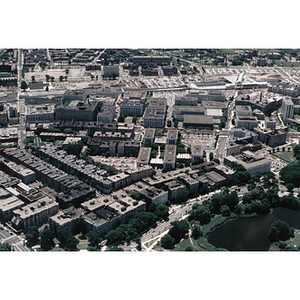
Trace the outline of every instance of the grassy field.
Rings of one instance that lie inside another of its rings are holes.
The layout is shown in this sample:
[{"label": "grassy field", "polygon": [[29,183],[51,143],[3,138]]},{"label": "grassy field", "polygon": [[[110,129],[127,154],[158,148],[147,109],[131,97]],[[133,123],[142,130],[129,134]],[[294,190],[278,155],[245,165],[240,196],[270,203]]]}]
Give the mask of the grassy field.
[{"label": "grassy field", "polygon": [[285,161],[290,163],[291,162],[295,161],[297,159],[294,156],[292,151],[289,152],[287,151],[283,152],[277,152],[271,153],[275,156]]},{"label": "grassy field", "polygon": [[300,62],[290,62],[282,60],[275,60],[274,63],[279,66],[288,67],[298,67],[300,66]]}]

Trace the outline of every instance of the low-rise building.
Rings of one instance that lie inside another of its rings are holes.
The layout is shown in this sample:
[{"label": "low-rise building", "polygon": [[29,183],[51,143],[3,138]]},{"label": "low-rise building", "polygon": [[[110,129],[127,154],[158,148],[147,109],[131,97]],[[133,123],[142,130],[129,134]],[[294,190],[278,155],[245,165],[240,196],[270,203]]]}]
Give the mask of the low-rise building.
[{"label": "low-rise building", "polygon": [[44,105],[26,105],[25,107],[26,121],[28,123],[48,123],[53,122],[54,118],[55,105],[51,104],[46,104]]},{"label": "low-rise building", "polygon": [[146,127],[145,132],[143,140],[143,145],[146,146],[152,146],[153,142],[154,144],[155,133],[155,129],[153,128],[147,128]]},{"label": "low-rise building", "polygon": [[183,124],[184,127],[187,128],[204,129],[213,130],[214,120],[212,116],[200,115],[202,116],[194,115],[184,115]]},{"label": "low-rise building", "polygon": [[176,130],[172,129],[170,129],[168,130],[167,139],[167,144],[172,145],[177,145],[178,137],[178,130],[174,129]]},{"label": "low-rise building", "polygon": [[140,167],[149,164],[151,153],[151,147],[141,147],[139,153],[136,163],[137,163],[137,167]]},{"label": "low-rise building", "polygon": [[237,121],[236,126],[239,128],[245,128],[251,130],[252,130],[258,126],[258,121],[256,117],[252,116],[237,116]]},{"label": "low-rise building", "polygon": [[124,99],[123,103],[120,106],[120,114],[122,114],[126,116],[142,116],[143,112],[143,104],[139,101],[141,100],[131,99]]},{"label": "low-rise building", "polygon": [[175,145],[166,145],[164,155],[164,159],[163,168],[166,169],[175,169],[176,163],[176,152],[177,146]]},{"label": "low-rise building", "polygon": [[203,158],[203,146],[201,145],[192,145],[191,148],[191,155],[192,157],[191,162],[193,163],[200,162]]},{"label": "low-rise building", "polygon": [[102,123],[112,123],[114,121],[115,115],[115,106],[102,106],[100,111],[97,116],[97,122]]},{"label": "low-rise building", "polygon": [[51,199],[45,196],[45,197],[35,202],[28,205],[22,207],[13,211],[14,217],[12,221],[13,226],[19,227],[16,225],[21,225],[22,231],[27,232],[30,227],[33,226],[39,227],[48,222],[49,218],[58,212],[58,203]]},{"label": "low-rise building", "polygon": [[79,218],[83,216],[84,212],[82,209],[77,209],[73,207],[71,207],[64,210],[59,211],[58,213],[50,217],[49,218],[49,223],[50,227],[55,233],[56,234],[59,230],[67,227],[71,230],[74,228]]}]

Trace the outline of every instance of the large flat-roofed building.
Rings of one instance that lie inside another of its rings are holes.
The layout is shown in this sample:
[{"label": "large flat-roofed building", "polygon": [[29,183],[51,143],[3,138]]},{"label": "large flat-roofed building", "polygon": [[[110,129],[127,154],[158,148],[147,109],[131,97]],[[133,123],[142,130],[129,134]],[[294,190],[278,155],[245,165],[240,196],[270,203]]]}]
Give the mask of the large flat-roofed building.
[{"label": "large flat-roofed building", "polygon": [[169,200],[173,201],[174,200],[178,199],[180,197],[182,192],[187,190],[185,184],[181,183],[180,182],[176,180],[171,180],[173,181],[167,182],[165,184],[166,188],[167,187],[169,195]]},{"label": "large flat-roofed building", "polygon": [[127,187],[125,191],[136,191],[147,199],[151,200],[151,203],[155,205],[156,206],[163,204],[165,204],[168,200],[168,191],[165,191],[150,185],[140,181]]},{"label": "large flat-roofed building", "polygon": [[256,175],[260,175],[270,171],[271,167],[271,161],[265,158],[260,158],[250,151],[243,151],[242,154],[236,157],[229,156],[225,159],[224,157],[224,162],[227,164],[231,162],[235,162],[243,166],[247,172],[248,171],[251,175],[255,176]]},{"label": "large flat-roofed building", "polygon": [[165,109],[162,109],[153,107],[147,107],[145,111],[143,119],[144,125],[144,127],[161,128],[163,128],[165,123]]},{"label": "large flat-roofed building", "polygon": [[176,152],[177,146],[175,145],[166,145],[165,149],[164,156],[163,168],[166,169],[175,169],[176,163]]},{"label": "large flat-roofed building", "polygon": [[284,98],[282,101],[282,112],[284,119],[290,118],[291,119],[293,118],[294,114],[294,104],[292,100],[288,98]]},{"label": "large flat-roofed building", "polygon": [[0,199],[0,219],[2,222],[6,222],[10,220],[11,219],[13,214],[11,213],[15,210],[21,208],[24,204],[24,202],[15,196],[9,196],[9,197],[2,199]]},{"label": "large flat-roofed building", "polygon": [[252,116],[252,109],[250,105],[236,105],[236,115],[239,116]]},{"label": "large flat-roofed building", "polygon": [[282,145],[286,143],[287,136],[287,132],[286,130],[274,129],[265,129],[255,128],[254,131],[255,132],[258,134],[258,140],[267,145],[271,147],[276,147],[280,145]]},{"label": "large flat-roofed building", "polygon": [[200,162],[203,158],[203,146],[201,145],[192,145],[191,148],[191,154],[192,158],[191,162],[193,163]]},{"label": "large flat-roofed building", "polygon": [[0,157],[0,163],[1,169],[10,174],[20,179],[26,184],[33,182],[36,180],[36,173],[32,170],[23,166],[7,160],[2,157],[1,159]]},{"label": "large flat-roofed building", "polygon": [[212,116],[208,116],[204,115],[201,116],[197,115],[184,115],[183,124],[184,127],[188,128],[207,129],[212,130],[213,128],[214,121]]},{"label": "large flat-roofed building", "polygon": [[3,126],[7,126],[8,122],[8,116],[7,111],[4,111],[0,112],[0,125]]},{"label": "large flat-roofed building", "polygon": [[102,123],[112,123],[114,121],[115,115],[115,106],[102,106],[100,111],[97,116],[97,122]]},{"label": "large flat-roofed building", "polygon": [[210,91],[206,93],[200,93],[198,94],[198,98],[200,102],[205,101],[211,101],[224,102],[226,101],[226,97],[224,96],[222,92],[218,91]]},{"label": "large flat-roofed building", "polygon": [[84,101],[87,99],[87,93],[82,91],[77,91],[69,90],[64,93],[63,98],[64,100],[71,101],[75,100]]},{"label": "large flat-roofed building", "polygon": [[77,209],[73,207],[71,207],[64,210],[59,211],[58,213],[54,215],[49,218],[49,223],[50,227],[56,234],[58,230],[68,227],[72,230],[76,224],[77,220],[81,217],[83,216],[84,212],[82,209]]},{"label": "large flat-roofed building", "polygon": [[96,121],[98,110],[98,101],[91,101],[87,100],[85,101],[73,100],[66,106],[60,106],[55,109],[55,111],[54,115],[56,120],[69,121]]},{"label": "large flat-roofed building", "polygon": [[25,105],[26,122],[31,123],[48,123],[53,122],[54,118],[54,114],[55,106],[50,104],[47,104],[43,105]]},{"label": "large flat-roofed building", "polygon": [[245,128],[251,130],[252,130],[258,126],[258,121],[256,117],[252,116],[238,116],[236,126],[239,128]]},{"label": "large flat-roofed building", "polygon": [[208,180],[208,183],[211,188],[216,189],[217,189],[225,185],[226,185],[227,179],[225,177],[214,171],[212,171],[205,174],[205,175]]},{"label": "large flat-roofed building", "polygon": [[122,220],[126,220],[131,215],[135,213],[144,211],[146,210],[146,206],[145,202],[135,200],[129,197],[125,191],[121,190],[108,196],[102,197],[96,199],[92,199],[82,204],[86,214],[83,217],[87,224],[88,229],[102,236],[106,234],[109,231],[115,228]]},{"label": "large flat-roofed building", "polygon": [[198,102],[198,98],[196,97],[186,96],[182,96],[184,97],[175,97],[175,105],[178,106],[182,106],[180,105],[187,106],[197,106]]},{"label": "large flat-roofed building", "polygon": [[154,63],[158,65],[166,65],[170,64],[171,60],[171,58],[166,56],[135,56],[130,58],[130,60],[135,64],[143,65],[146,64]]},{"label": "large flat-roofed building", "polygon": [[142,116],[143,112],[143,104],[139,101],[141,100],[131,99],[124,99],[124,101],[120,106],[120,114],[122,114],[126,116]]},{"label": "large flat-roofed building", "polygon": [[262,93],[257,93],[259,94],[251,95],[251,96],[243,94],[238,95],[236,99],[236,105],[249,105],[254,109],[252,110],[257,109],[263,112],[264,114],[269,115],[275,110],[279,108],[281,105],[283,97],[281,96],[275,96],[270,98],[264,97],[263,97]]},{"label": "large flat-roofed building", "polygon": [[145,129],[145,132],[143,140],[143,145],[146,146],[150,146],[154,143],[155,133],[155,129],[150,128],[146,128],[148,129]]},{"label": "large flat-roofed building", "polygon": [[137,167],[141,167],[141,166],[149,164],[151,153],[151,147],[141,147],[139,153],[136,163],[137,163]]},{"label": "large flat-roofed building", "polygon": [[172,145],[177,145],[178,137],[178,130],[174,129],[169,129],[167,135],[167,144]]},{"label": "large flat-roofed building", "polygon": [[205,114],[205,110],[203,107],[199,106],[188,106],[174,105],[172,109],[172,115],[175,119],[179,121],[183,121],[184,117],[184,115],[203,115]]},{"label": "large flat-roofed building", "polygon": [[50,217],[58,212],[58,203],[51,199],[45,196],[45,197],[35,202],[15,210],[13,212],[15,218],[15,222],[18,218],[21,222],[23,231],[26,232],[31,226],[35,226],[39,227],[46,223]]},{"label": "large flat-roofed building", "polygon": [[103,75],[104,77],[109,76],[113,76],[113,75],[117,77],[119,76],[119,65],[104,65],[103,68]]},{"label": "large flat-roofed building", "polygon": [[162,69],[164,76],[169,76],[176,75],[178,74],[178,70],[176,66],[163,66]]}]

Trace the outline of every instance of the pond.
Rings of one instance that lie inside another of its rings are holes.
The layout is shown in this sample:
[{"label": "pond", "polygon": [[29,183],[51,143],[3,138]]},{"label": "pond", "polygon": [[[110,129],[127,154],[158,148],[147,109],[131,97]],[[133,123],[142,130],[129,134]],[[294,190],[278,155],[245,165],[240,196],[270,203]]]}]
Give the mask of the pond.
[{"label": "pond", "polygon": [[247,219],[239,219],[229,220],[209,234],[207,238],[208,242],[219,248],[224,248],[233,251],[237,251],[241,250],[248,251],[268,251],[271,244],[267,236],[267,231],[272,223],[278,220],[286,221],[291,227],[300,229],[300,209],[299,211],[283,208],[274,208],[268,215]]}]

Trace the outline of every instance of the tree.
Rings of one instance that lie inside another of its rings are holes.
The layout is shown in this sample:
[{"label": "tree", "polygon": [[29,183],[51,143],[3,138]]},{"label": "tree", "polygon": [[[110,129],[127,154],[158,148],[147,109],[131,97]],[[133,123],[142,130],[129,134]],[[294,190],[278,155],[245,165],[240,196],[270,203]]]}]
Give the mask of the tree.
[{"label": "tree", "polygon": [[197,224],[195,224],[192,228],[192,230],[191,235],[193,239],[197,239],[198,238],[203,235],[202,234],[201,226]]},{"label": "tree", "polygon": [[27,245],[30,247],[31,247],[38,244],[39,240],[39,232],[37,227],[35,226],[31,226],[28,231],[25,235],[27,241]]},{"label": "tree", "polygon": [[225,205],[223,205],[223,207],[222,205],[220,209],[222,216],[230,216],[230,212],[231,214],[229,206]]},{"label": "tree", "polygon": [[63,228],[58,230],[57,235],[57,237],[60,243],[60,247],[65,248],[63,249],[73,250],[77,249],[77,246],[79,242],[79,240],[74,237],[69,227],[65,227]]},{"label": "tree", "polygon": [[64,78],[65,77],[61,75],[60,77],[59,75],[59,81],[62,82]]},{"label": "tree", "polygon": [[8,243],[1,244],[0,242],[0,251],[11,251],[11,245]]},{"label": "tree", "polygon": [[96,247],[97,248],[99,244],[101,241],[101,240],[100,236],[95,233],[92,231],[90,231],[87,235],[89,243],[89,246],[94,247]]},{"label": "tree", "polygon": [[51,77],[49,77],[51,76],[47,74],[45,75],[46,79],[46,82],[49,82]]},{"label": "tree", "polygon": [[175,239],[175,243],[181,242],[180,241],[185,235],[188,232],[189,228],[189,224],[186,220],[182,220],[180,221],[175,221],[171,223],[172,226],[170,230],[169,231],[169,235],[170,235]]},{"label": "tree", "polygon": [[167,122],[167,127],[171,127],[172,125],[172,123],[170,119],[168,119]]},{"label": "tree", "polygon": [[293,192],[294,187],[293,183],[288,183],[286,186],[287,190],[291,193]]},{"label": "tree", "polygon": [[169,216],[169,207],[163,204],[161,205],[159,205],[154,212],[155,215],[160,219],[167,219]]},{"label": "tree", "polygon": [[86,222],[85,222],[84,218],[81,217],[77,219],[73,229],[72,232],[75,235],[81,233],[83,234],[81,235],[85,235],[87,232]]},{"label": "tree", "polygon": [[209,155],[209,160],[212,161],[214,157],[213,153],[211,151]]},{"label": "tree", "polygon": [[66,75],[69,74],[69,69],[65,69],[65,73]]},{"label": "tree", "polygon": [[169,234],[167,234],[163,236],[161,240],[161,246],[165,249],[170,249],[174,248],[175,243],[175,239]]},{"label": "tree", "polygon": [[288,183],[292,183],[295,187],[300,187],[300,161],[296,161],[289,164],[282,169],[281,170],[279,174],[280,174],[280,178],[285,184],[286,186]]},{"label": "tree", "polygon": [[35,82],[35,76],[33,74],[31,77],[32,82]]},{"label": "tree", "polygon": [[55,246],[54,239],[54,234],[52,230],[51,231],[47,225],[41,233],[40,236],[41,241],[40,239],[41,248],[42,250],[47,251],[51,249]]},{"label": "tree", "polygon": [[55,78],[53,75],[51,78],[51,82],[53,82]]},{"label": "tree", "polygon": [[287,240],[292,237],[294,236],[294,229],[289,226],[285,221],[284,221],[279,220],[273,223],[272,223],[268,231],[267,235],[271,242],[275,242],[280,240],[283,241]]},{"label": "tree", "polygon": [[300,144],[297,144],[297,145],[293,147],[293,152],[295,157],[298,157],[296,156],[300,155]]},{"label": "tree", "polygon": [[95,77],[92,73],[91,75],[91,80],[94,80],[94,76]]},{"label": "tree", "polygon": [[211,218],[211,213],[209,209],[206,205],[200,205],[196,208],[191,211],[193,212],[191,212],[189,217],[189,221],[194,220],[199,221],[201,225],[203,225],[209,223]]},{"label": "tree", "polygon": [[24,81],[22,81],[21,84],[21,88],[24,92],[27,88],[28,90],[28,84]]},{"label": "tree", "polygon": [[158,154],[158,151],[154,150],[152,150],[151,153],[151,158],[156,158]]}]

